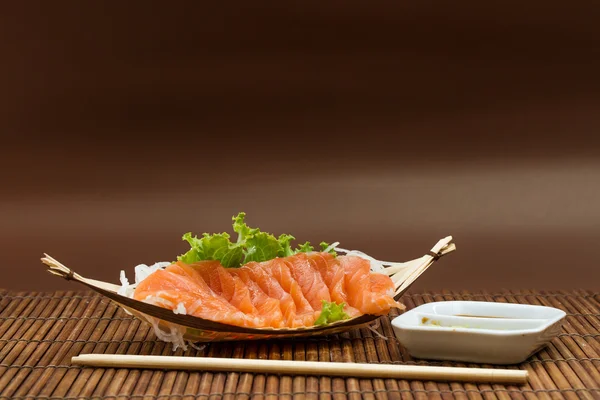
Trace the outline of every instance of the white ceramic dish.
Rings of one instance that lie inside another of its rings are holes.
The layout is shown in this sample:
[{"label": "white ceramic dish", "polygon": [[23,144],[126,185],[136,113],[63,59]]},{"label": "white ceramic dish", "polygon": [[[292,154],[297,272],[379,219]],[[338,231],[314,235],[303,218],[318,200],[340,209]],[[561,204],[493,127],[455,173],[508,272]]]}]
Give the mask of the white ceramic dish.
[{"label": "white ceramic dish", "polygon": [[411,310],[392,320],[392,324],[396,337],[414,358],[496,364],[514,364],[522,362],[545,346],[555,336],[560,332],[562,321],[566,315],[564,311],[549,307],[518,304],[469,301],[448,301],[424,304]]}]

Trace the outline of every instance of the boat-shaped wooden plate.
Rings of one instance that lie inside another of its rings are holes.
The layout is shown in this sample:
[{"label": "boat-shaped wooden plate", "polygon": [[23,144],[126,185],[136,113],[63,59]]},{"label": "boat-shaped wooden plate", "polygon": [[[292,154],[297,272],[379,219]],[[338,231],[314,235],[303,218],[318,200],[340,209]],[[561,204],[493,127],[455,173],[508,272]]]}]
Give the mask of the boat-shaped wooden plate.
[{"label": "boat-shaped wooden plate", "polygon": [[[368,325],[380,317],[375,315],[364,315],[354,318],[326,325],[297,328],[252,328],[236,326],[212,321],[189,315],[175,313],[171,310],[124,296],[118,293],[121,286],[83,277],[53,258],[46,254],[41,260],[47,267],[48,272],[68,280],[72,280],[80,283],[105,296],[131,314],[153,326],[158,337],[164,340],[177,343],[177,337],[193,342],[202,342],[244,340],[256,340],[280,338],[304,337],[339,333]],[[440,240],[425,256],[403,263],[382,263],[385,273],[390,276],[394,283],[396,289],[394,299],[399,300],[402,295],[418,277],[442,256],[454,251],[456,247],[450,236]]]}]

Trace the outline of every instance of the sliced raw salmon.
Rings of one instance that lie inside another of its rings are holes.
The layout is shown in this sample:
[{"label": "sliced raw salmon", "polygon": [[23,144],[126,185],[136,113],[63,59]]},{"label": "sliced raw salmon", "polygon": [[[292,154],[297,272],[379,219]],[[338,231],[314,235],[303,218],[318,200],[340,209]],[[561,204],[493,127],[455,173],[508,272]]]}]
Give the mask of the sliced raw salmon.
[{"label": "sliced raw salmon", "polygon": [[261,328],[292,328],[313,326],[320,313],[323,302],[345,303],[344,311],[353,318],[363,314],[384,315],[393,307],[404,308],[393,297],[394,284],[388,276],[371,272],[369,261],[359,257],[349,256],[335,257],[328,253],[303,253],[259,263],[251,262],[239,268],[225,268],[217,261],[206,261],[193,264],[175,263],[162,270],[156,271],[138,284],[133,298],[178,311],[183,304],[187,314],[232,325]]},{"label": "sliced raw salmon", "polygon": [[277,258],[266,262],[260,263],[258,267],[262,268],[266,274],[275,279],[279,284],[283,290],[290,294],[296,306],[296,320],[300,322],[300,326],[312,326],[320,313],[321,304],[316,311],[308,301],[304,291],[292,274],[292,272],[285,261],[287,259]]},{"label": "sliced raw salmon", "polygon": [[[206,283],[202,284],[193,279],[180,267],[172,265],[165,270],[156,271],[139,283],[134,293],[134,298],[141,301],[148,300],[161,306],[172,309],[176,309],[182,303],[188,315],[193,315],[201,318],[233,325],[252,327],[262,326],[264,323],[258,315],[246,315],[232,305],[222,297],[213,292]],[[165,300],[171,304],[157,303],[156,298]],[[179,273],[171,272],[174,270]]]},{"label": "sliced raw salmon", "polygon": [[247,271],[242,269],[231,269],[230,272],[235,278],[238,278],[245,283],[249,291],[252,302],[260,316],[263,317],[266,326],[277,328],[285,327],[286,326],[281,308],[281,304],[279,300],[268,296],[260,287],[256,282],[251,279]]},{"label": "sliced raw salmon", "polygon": [[295,280],[301,289],[304,296],[308,301],[314,310],[321,310],[323,300],[330,302],[331,300],[329,289],[318,270],[313,267],[305,253],[299,253],[299,254],[282,259],[289,267],[291,274],[291,278]]},{"label": "sliced raw salmon", "polygon": [[[204,261],[192,264],[189,266],[199,272],[204,280],[214,292],[222,296],[235,307],[247,314],[256,314],[258,311],[252,302],[248,287],[239,277],[232,275],[217,261]],[[183,264],[179,262],[176,264],[180,265]]]},{"label": "sliced raw salmon", "polygon": [[345,272],[339,261],[334,256],[329,253],[313,253],[308,256],[308,259],[311,264],[320,274],[325,285],[328,288],[331,300],[337,304],[345,303],[344,311],[351,317],[359,316],[363,313],[348,304],[348,298],[345,281]]},{"label": "sliced raw salmon", "polygon": [[248,274],[249,278],[256,282],[261,289],[270,297],[279,300],[285,326],[292,327],[302,326],[302,322],[297,320],[296,311],[296,305],[291,295],[283,289],[278,281],[274,277],[270,275],[261,267],[259,263],[251,262],[238,269],[230,269],[231,273],[237,273],[237,271],[242,271]]},{"label": "sliced raw salmon", "polygon": [[[345,281],[349,304],[365,314],[380,315],[387,314],[392,307],[404,308],[402,305],[394,300],[391,293],[382,293],[380,290],[385,286],[379,281],[388,280],[394,288],[390,278],[382,274],[378,274],[370,272],[370,261],[356,256],[341,256],[336,259],[338,259],[345,272]],[[375,284],[373,287],[376,291],[372,290],[372,283],[371,276],[378,275],[382,277],[374,279]]]},{"label": "sliced raw salmon", "polygon": [[370,283],[370,290],[373,292],[393,296],[395,287],[391,279],[387,276],[382,274],[376,273],[372,273],[369,275]]}]

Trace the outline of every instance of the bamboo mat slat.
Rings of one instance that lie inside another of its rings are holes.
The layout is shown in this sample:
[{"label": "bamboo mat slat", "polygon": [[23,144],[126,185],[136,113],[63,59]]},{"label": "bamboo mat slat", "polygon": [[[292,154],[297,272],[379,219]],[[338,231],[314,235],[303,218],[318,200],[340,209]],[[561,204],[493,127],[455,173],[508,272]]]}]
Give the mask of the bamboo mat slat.
[{"label": "bamboo mat slat", "polygon": [[180,400],[245,398],[254,400],[291,399],[339,400],[343,399],[530,399],[600,399],[600,293],[585,290],[561,291],[508,290],[496,293],[470,292],[411,293],[404,296],[403,302],[410,309],[426,302],[449,300],[475,300],[544,305],[562,309],[568,314],[562,332],[549,345],[522,364],[502,368],[527,369],[530,373],[529,383],[521,386],[512,385],[429,382],[388,379],[364,379],[321,376],[281,376],[247,373],[195,372],[81,367],[69,364],[71,357],[83,353],[174,355],[320,361],[486,367],[495,368],[489,365],[413,360],[395,338],[389,321],[397,315],[395,311],[379,320],[375,333],[365,328],[330,336],[305,339],[214,343],[172,352],[170,345],[157,340],[153,332],[147,325],[128,315],[104,298],[92,292],[79,291],[45,293],[0,291],[0,399],[16,399],[119,400],[124,399],[157,400],[172,398]]}]

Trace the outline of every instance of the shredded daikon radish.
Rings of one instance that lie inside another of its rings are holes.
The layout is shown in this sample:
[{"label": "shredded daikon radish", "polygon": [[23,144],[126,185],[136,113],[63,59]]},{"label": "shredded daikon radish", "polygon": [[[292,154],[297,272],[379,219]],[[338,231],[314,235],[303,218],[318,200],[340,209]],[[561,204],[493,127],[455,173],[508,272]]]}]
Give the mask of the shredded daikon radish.
[{"label": "shredded daikon radish", "polygon": [[183,337],[183,333],[178,327],[173,324],[165,323],[169,329],[168,333],[161,330],[158,323],[157,319],[151,317],[147,317],[152,326],[155,333],[158,338],[163,341],[173,344],[173,351],[175,351],[181,347],[185,352],[187,349],[187,345]]},{"label": "shredded daikon radish", "polygon": [[379,326],[379,322],[376,322],[378,323],[374,326],[367,326],[367,328],[381,339],[386,340],[388,339],[387,336],[381,334],[377,329]]},{"label": "shredded daikon radish", "polygon": [[[375,259],[363,252],[356,250],[349,250],[337,247],[333,249],[337,252],[345,253],[347,255],[352,255],[361,256],[361,255],[369,258],[370,259]],[[391,266],[401,266],[407,264],[404,262],[392,262],[388,261],[376,260],[379,264]],[[348,253],[352,253],[353,254],[348,254]]]},{"label": "shredded daikon radish", "polygon": [[126,297],[133,298],[133,293],[138,284],[154,272],[158,270],[163,269],[172,264],[168,262],[158,262],[150,266],[143,264],[138,265],[134,268],[135,274],[135,283],[130,284],[126,276],[125,270],[120,272],[120,280],[121,286],[117,293]]},{"label": "shredded daikon radish", "polygon": [[198,351],[201,351],[205,349],[206,347],[206,345],[205,344],[198,346],[197,346],[191,341],[187,341],[188,345],[194,349]]},{"label": "shredded daikon radish", "polygon": [[186,310],[185,305],[181,302],[177,304],[177,307],[172,311],[176,314],[181,314],[186,315]]},{"label": "shredded daikon radish", "polygon": [[128,297],[132,297],[131,296],[133,292],[131,289],[133,285],[130,285],[125,273],[125,271],[121,270],[120,273],[120,280],[121,286],[117,292],[120,295]]},{"label": "shredded daikon radish", "polygon": [[[169,328],[169,332],[166,332],[160,329],[159,320],[149,316],[145,316],[151,324],[156,335],[161,340],[173,344],[173,351],[176,351],[180,346],[184,351],[188,349],[183,336],[185,328],[169,323],[162,321]],[[144,302],[155,305],[160,306],[162,305],[171,308],[174,306],[173,302],[169,301],[158,296],[150,295],[144,299]]]},{"label": "shredded daikon radish", "polygon": [[380,338],[387,341],[388,339],[388,337],[382,334],[378,331],[377,330],[379,327],[379,320],[376,320],[374,324],[369,326],[367,326],[367,328],[377,335]]},{"label": "shredded daikon radish", "polygon": [[135,281],[136,285],[138,284],[146,278],[151,274],[156,271],[165,268],[172,264],[169,262],[158,262],[150,266],[143,264],[141,264],[135,267]]}]

